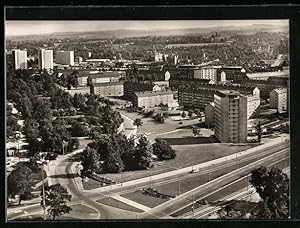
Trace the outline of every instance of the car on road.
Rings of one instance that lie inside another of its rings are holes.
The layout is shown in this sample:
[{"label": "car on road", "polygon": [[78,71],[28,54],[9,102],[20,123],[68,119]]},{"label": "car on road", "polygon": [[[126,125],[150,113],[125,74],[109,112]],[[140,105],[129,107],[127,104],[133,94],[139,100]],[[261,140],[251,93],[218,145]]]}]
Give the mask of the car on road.
[{"label": "car on road", "polygon": [[194,169],[194,167],[191,171],[191,173],[195,173],[199,172],[199,168]]}]

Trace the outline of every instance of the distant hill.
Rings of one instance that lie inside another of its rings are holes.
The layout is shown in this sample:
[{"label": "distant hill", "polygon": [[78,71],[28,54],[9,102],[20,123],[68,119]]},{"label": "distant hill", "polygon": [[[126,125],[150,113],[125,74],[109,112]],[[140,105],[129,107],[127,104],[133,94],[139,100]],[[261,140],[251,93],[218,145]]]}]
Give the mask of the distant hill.
[{"label": "distant hill", "polygon": [[37,35],[15,36],[7,36],[6,39],[9,40],[41,40],[49,38],[61,38],[59,39],[68,38],[78,38],[93,39],[97,38],[102,39],[114,38],[112,39],[121,38],[131,37],[152,36],[159,36],[182,35],[194,35],[201,34],[218,32],[222,32],[238,34],[252,34],[258,32],[288,32],[289,30],[288,26],[269,25],[259,24],[255,24],[248,26],[219,26],[204,28],[175,29],[167,30],[118,30],[102,31],[80,32],[59,32],[48,34]]}]

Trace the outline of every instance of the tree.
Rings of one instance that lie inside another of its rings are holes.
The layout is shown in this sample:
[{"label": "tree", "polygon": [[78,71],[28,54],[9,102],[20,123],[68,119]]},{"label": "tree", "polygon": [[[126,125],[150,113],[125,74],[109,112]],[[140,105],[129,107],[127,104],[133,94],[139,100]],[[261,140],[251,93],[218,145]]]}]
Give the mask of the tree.
[{"label": "tree", "polygon": [[167,142],[168,141],[163,140],[159,138],[156,138],[155,141],[156,142],[152,144],[153,150],[153,154],[157,156],[159,160],[163,160],[174,159],[176,157],[176,153],[175,152],[172,148]]},{"label": "tree", "polygon": [[201,132],[200,128],[195,127],[194,126],[192,130],[194,135],[195,136],[199,136]]},{"label": "tree", "polygon": [[287,175],[281,170],[276,167],[270,168],[272,169],[268,171],[265,167],[260,167],[260,168],[253,170],[251,174],[251,178],[250,183],[255,187],[256,191],[264,201],[264,207],[259,209],[259,213],[254,213],[256,217],[269,218],[288,218],[289,196],[289,180]]},{"label": "tree", "polygon": [[81,159],[81,163],[83,167],[82,173],[83,175],[88,174],[94,172],[99,173],[103,170],[101,170],[100,156],[99,154],[94,148],[86,147],[82,154]]},{"label": "tree", "polygon": [[19,164],[9,175],[7,179],[7,187],[8,195],[14,198],[17,194],[19,197],[19,205],[21,204],[21,200],[23,200],[29,195],[31,195],[31,190],[32,182],[30,178],[31,173],[32,175],[32,170],[24,164]]},{"label": "tree", "polygon": [[261,125],[260,121],[259,121],[255,128],[256,129],[258,142],[261,142],[261,138],[262,132]]},{"label": "tree", "polygon": [[[45,206],[49,208],[47,209],[49,217],[52,217],[53,221],[57,217],[70,212],[72,209],[71,207],[67,205],[67,201],[71,201],[72,196],[68,193],[67,189],[63,187],[59,184],[54,184],[56,185],[46,186],[45,189]],[[43,199],[40,204],[43,205]],[[41,196],[43,196],[43,194],[41,191]]]},{"label": "tree", "polygon": [[136,118],[134,121],[133,125],[138,126],[136,127],[142,126],[143,123],[140,118]]},{"label": "tree", "polygon": [[152,147],[146,137],[142,135],[138,140],[138,142],[135,149],[135,155],[138,169],[146,169],[151,167],[153,165],[151,164],[152,158],[151,160],[152,152]]},{"label": "tree", "polygon": [[79,94],[75,93],[73,99],[73,106],[76,108],[78,108],[83,111],[86,106],[85,101],[85,97],[81,94]]},{"label": "tree", "polygon": [[166,120],[169,116],[169,113],[168,112],[164,112],[163,115],[163,116]]},{"label": "tree", "polygon": [[88,136],[90,132],[90,129],[87,123],[79,122],[74,122],[73,126],[72,124],[71,133],[72,137],[81,137]]},{"label": "tree", "polygon": [[14,116],[10,114],[8,114],[7,117],[7,135],[9,136],[13,136],[15,131],[19,131],[20,129],[20,125],[18,123],[18,119]]}]

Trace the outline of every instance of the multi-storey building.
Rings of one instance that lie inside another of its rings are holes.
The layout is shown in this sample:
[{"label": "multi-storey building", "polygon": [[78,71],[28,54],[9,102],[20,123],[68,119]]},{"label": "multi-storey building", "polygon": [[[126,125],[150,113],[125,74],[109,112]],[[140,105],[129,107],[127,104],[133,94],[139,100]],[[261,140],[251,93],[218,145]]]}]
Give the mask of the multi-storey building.
[{"label": "multi-storey building", "polygon": [[201,67],[200,74],[195,75],[194,78],[205,79],[210,79],[214,81],[215,83],[219,82],[226,81],[226,74],[224,73],[219,73],[222,67],[220,66],[204,66],[206,67]]},{"label": "multi-storey building", "polygon": [[90,71],[86,72],[87,71],[83,72],[78,76],[78,82],[79,86],[87,86],[89,77],[90,77],[90,79],[94,84],[97,83],[103,83],[118,82],[121,77],[123,76],[123,72],[113,71],[104,72],[92,73]]},{"label": "multi-storey building", "polygon": [[113,82],[109,83],[97,83],[92,86],[91,87],[91,93],[95,93],[93,94],[98,95],[105,97],[106,96],[122,96],[124,95],[124,91],[123,82]]},{"label": "multi-storey building", "polygon": [[225,77],[226,81],[234,82],[235,83],[239,83],[240,81],[248,79],[246,75],[246,71],[243,67],[239,66],[222,66],[222,67],[219,72],[221,74],[226,74],[222,77]]},{"label": "multi-storey building", "polygon": [[234,91],[218,91],[214,96],[214,124],[215,136],[223,143],[242,143],[247,142],[247,98],[243,96],[238,92]]},{"label": "multi-storey building", "polygon": [[169,87],[177,89],[180,87],[184,86],[189,85],[192,87],[197,87],[197,85],[208,84],[216,84],[210,79],[171,79],[169,82]]},{"label": "multi-storey building", "polygon": [[270,98],[269,97],[269,95],[272,90],[276,88],[285,87],[287,87],[287,84],[288,78],[283,78],[279,79],[271,77],[266,80],[245,80],[241,81],[241,85],[246,86],[253,86],[259,88],[260,92],[260,97],[264,99]]},{"label": "multi-storey building", "polygon": [[158,106],[161,104],[165,105],[169,103],[174,103],[173,92],[174,91],[168,90],[164,91],[152,91],[136,92],[134,93],[133,104],[137,107],[145,108],[149,108],[153,107]]},{"label": "multi-storey building", "polygon": [[286,112],[287,112],[288,106],[288,94],[287,88],[275,88],[277,89],[273,89],[270,93],[270,107],[273,108],[277,109],[279,113]]},{"label": "multi-storey building", "polygon": [[284,70],[282,71],[276,71],[260,72],[250,73],[246,73],[247,77],[252,80],[267,80],[271,77],[279,77],[288,78],[289,76],[289,70]]},{"label": "multi-storey building", "polygon": [[60,64],[73,66],[74,64],[74,51],[56,51],[56,64]]},{"label": "multi-storey building", "polygon": [[224,90],[231,90],[239,92],[244,95],[249,96],[254,96],[253,100],[259,100],[259,91],[260,90],[255,87],[249,87],[233,85],[211,84],[202,84],[200,83],[196,85],[198,86],[190,86],[180,87],[178,90],[178,97],[180,105],[182,105],[188,108],[197,108],[204,109],[206,105],[213,101],[214,99],[214,95],[217,91]]},{"label": "multi-storey building", "polygon": [[130,99],[132,99],[135,92],[146,91],[161,91],[162,89],[163,88],[158,85],[156,85],[152,82],[139,82],[129,81],[125,81],[124,84],[124,96],[125,96]]},{"label": "multi-storey building", "polygon": [[13,67],[15,70],[20,69],[27,69],[27,52],[26,50],[22,50],[16,49],[18,50],[12,50],[12,61]]},{"label": "multi-storey building", "polygon": [[38,52],[38,61],[39,69],[44,69],[49,70],[47,71],[53,70],[53,50],[49,50],[41,49]]}]

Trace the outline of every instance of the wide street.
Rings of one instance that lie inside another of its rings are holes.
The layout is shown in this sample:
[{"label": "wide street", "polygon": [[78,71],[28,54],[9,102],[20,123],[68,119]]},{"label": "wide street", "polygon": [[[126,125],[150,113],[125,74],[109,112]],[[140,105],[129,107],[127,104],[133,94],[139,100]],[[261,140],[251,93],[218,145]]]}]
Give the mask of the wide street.
[{"label": "wide street", "polygon": [[[191,167],[188,169],[185,168],[176,170],[177,174],[170,175],[162,174],[151,180],[153,186],[158,186],[164,184],[175,182],[189,178],[198,176],[219,170],[227,167],[239,165],[246,161],[253,162],[251,164],[232,172],[228,175],[224,175],[208,183],[201,186],[201,192],[198,187],[147,211],[143,214],[139,214],[138,217],[149,218],[167,217],[173,212],[187,205],[194,196],[194,200],[201,198],[208,192],[212,191],[219,188],[224,185],[233,181],[253,168],[263,164],[267,164],[280,159],[288,154],[287,151],[288,142],[279,144],[281,146],[275,145],[262,150],[240,156],[236,159],[223,159],[223,161],[216,165],[205,166],[196,173],[190,173]],[[95,201],[112,196],[121,195],[149,186],[149,178],[126,182],[112,186],[108,188],[102,188],[91,190],[83,190],[78,182],[78,174],[74,173],[71,168],[74,162],[72,157],[81,152],[81,149],[73,153],[63,156],[59,156],[55,162],[49,165],[50,174],[49,175],[49,183],[59,183],[68,189],[72,196],[72,205],[79,204],[85,205],[97,211],[98,215],[90,219],[117,219],[124,218],[133,219],[137,217],[136,213],[119,209],[101,204]],[[20,216],[41,213],[43,208],[37,203],[36,205],[26,207],[23,211],[21,207],[17,210],[9,210],[8,215],[8,219],[14,219]],[[284,152],[277,152],[282,150]]]}]

